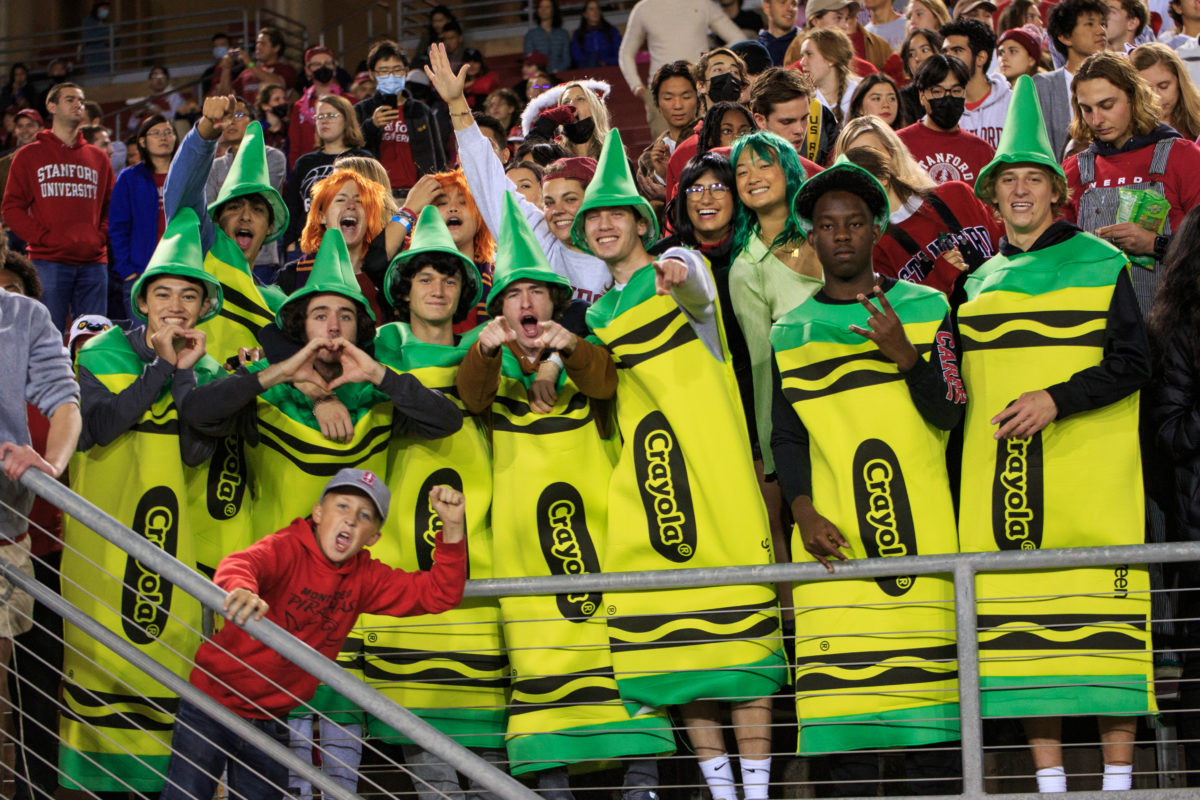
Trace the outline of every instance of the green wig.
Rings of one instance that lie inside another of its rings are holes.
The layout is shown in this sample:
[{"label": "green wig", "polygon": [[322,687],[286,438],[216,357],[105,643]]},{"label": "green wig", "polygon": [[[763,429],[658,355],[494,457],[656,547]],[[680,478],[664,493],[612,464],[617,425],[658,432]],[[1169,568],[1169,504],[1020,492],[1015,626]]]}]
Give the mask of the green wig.
[{"label": "green wig", "polygon": [[[776,134],[761,130],[741,136],[733,143],[730,160],[736,174],[739,159],[745,151],[750,150],[758,159],[780,164],[785,178],[785,201],[788,212],[787,221],[782,231],[771,244],[772,248],[787,245],[805,238],[795,206],[797,196],[806,179],[806,174],[792,145]],[[739,254],[759,228],[757,216],[738,198],[733,225],[733,254]]]}]

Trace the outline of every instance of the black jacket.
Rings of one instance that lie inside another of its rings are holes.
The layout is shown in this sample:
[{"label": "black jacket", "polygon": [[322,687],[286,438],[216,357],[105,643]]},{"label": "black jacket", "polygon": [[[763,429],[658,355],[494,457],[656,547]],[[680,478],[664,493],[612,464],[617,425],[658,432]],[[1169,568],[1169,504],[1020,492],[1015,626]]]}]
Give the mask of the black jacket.
[{"label": "black jacket", "polygon": [[[431,106],[404,92],[399,96],[404,101],[401,109],[408,129],[409,143],[419,176],[447,169],[447,140],[454,134],[446,107],[441,103]],[[354,109],[366,142],[366,148],[378,157],[382,132],[372,121],[373,112],[382,104],[382,95],[377,91],[374,95],[355,104]]]},{"label": "black jacket", "polygon": [[1158,378],[1148,398],[1148,433],[1154,438],[1146,457],[1167,462],[1171,468],[1171,485],[1162,488],[1173,491],[1173,503],[1165,508],[1173,519],[1174,539],[1200,541],[1200,374],[1197,367],[1197,354],[1192,330],[1188,328],[1175,332],[1162,354]]}]

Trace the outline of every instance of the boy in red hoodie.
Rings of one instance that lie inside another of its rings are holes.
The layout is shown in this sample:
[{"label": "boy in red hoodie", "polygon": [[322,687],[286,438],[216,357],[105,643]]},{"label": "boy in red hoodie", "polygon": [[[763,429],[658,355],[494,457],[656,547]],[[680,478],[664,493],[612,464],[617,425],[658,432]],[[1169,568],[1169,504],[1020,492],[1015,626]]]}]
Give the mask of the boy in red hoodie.
[{"label": "boy in red hoodie", "polygon": [[[249,635],[240,626],[250,619],[268,618],[333,660],[361,612],[399,616],[442,612],[459,604],[467,572],[463,495],[448,486],[435,486],[430,493],[430,505],[442,521],[431,570],[409,573],[386,566],[363,549],[377,542],[391,497],[384,481],[368,470],[341,469],[326,486],[311,515],[222,560],[213,580],[229,592],[224,605],[225,615],[238,625],[227,625],[197,650],[191,683],[286,746],[289,735],[285,720],[289,711],[312,698],[319,681]],[[209,800],[227,763],[230,796],[259,800],[283,797],[287,783],[287,769],[186,701],[180,700],[163,800],[182,798]]]}]

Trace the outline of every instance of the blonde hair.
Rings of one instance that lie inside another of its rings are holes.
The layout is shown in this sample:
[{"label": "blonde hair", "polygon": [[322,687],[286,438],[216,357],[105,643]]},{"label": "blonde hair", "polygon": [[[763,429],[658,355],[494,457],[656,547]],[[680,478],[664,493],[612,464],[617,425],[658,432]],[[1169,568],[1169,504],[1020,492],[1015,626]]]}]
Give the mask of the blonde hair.
[{"label": "blonde hair", "polygon": [[360,193],[359,201],[364,210],[366,233],[363,240],[364,245],[368,244],[383,230],[383,209],[384,188],[377,183],[349,169],[338,169],[314,185],[311,191],[312,198],[306,223],[300,238],[301,252],[313,254],[318,251],[326,229],[324,217],[334,197],[344,182],[350,181],[356,184]]},{"label": "blonde hair", "polygon": [[828,99],[836,120],[841,124],[843,115],[841,104],[851,72],[851,65],[854,54],[852,42],[845,32],[834,28],[818,28],[801,32],[789,47],[798,46],[802,48],[804,41],[812,41],[824,59],[828,61],[838,78],[836,96]]},{"label": "blonde hair", "polygon": [[919,2],[932,14],[937,22],[937,28],[939,29],[950,21],[951,17],[950,13],[946,5],[940,0],[910,0],[904,14],[906,21],[911,20],[911,11],[913,4]]},{"label": "blonde hair", "polygon": [[1188,70],[1176,52],[1164,44],[1156,42],[1141,44],[1130,53],[1130,60],[1139,73],[1157,64],[1171,72],[1176,78],[1179,98],[1167,122],[1186,138],[1195,140],[1200,134],[1200,93],[1192,79]]},{"label": "blonde hair", "polygon": [[565,95],[573,88],[577,88],[582,91],[594,122],[594,127],[592,135],[588,143],[588,156],[598,159],[602,151],[604,142],[611,128],[608,109],[603,100],[591,89],[582,83],[572,82],[564,85],[558,99],[558,104],[564,104]]},{"label": "blonde hair", "polygon": [[383,217],[386,222],[400,210],[400,206],[395,200],[391,193],[392,189],[386,170],[378,160],[369,156],[340,156],[334,162],[336,168],[353,171],[378,184],[384,189],[383,204]]},{"label": "blonde hair", "polygon": [[936,184],[916,160],[888,123],[874,115],[865,115],[848,121],[835,142],[831,157],[836,158],[854,146],[854,141],[865,134],[874,134],[883,146],[889,159],[892,172],[905,184],[921,191],[934,188]]}]

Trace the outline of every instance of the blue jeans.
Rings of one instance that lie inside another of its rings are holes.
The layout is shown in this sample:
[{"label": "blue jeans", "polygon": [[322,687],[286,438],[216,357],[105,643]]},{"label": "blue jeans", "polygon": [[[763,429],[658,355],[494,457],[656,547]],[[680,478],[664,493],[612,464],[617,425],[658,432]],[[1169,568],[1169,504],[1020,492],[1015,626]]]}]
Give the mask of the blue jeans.
[{"label": "blue jeans", "polygon": [[106,264],[70,265],[41,260],[33,260],[43,288],[42,302],[49,309],[52,320],[59,331],[65,331],[72,320],[86,314],[106,315],[108,308],[108,269]]},{"label": "blue jeans", "polygon": [[[163,790],[159,800],[211,800],[223,771],[228,766],[229,797],[241,800],[279,800],[286,792],[288,769],[204,713],[197,707],[181,698],[172,740],[172,753]],[[245,719],[285,747],[288,743],[288,728],[279,720]]]}]

